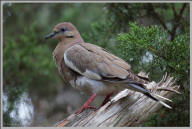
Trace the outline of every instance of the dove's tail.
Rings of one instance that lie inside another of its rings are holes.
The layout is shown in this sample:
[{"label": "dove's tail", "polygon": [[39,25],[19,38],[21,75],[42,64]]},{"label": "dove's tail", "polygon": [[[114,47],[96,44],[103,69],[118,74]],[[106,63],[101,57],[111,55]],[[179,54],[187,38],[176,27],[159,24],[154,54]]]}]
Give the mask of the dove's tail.
[{"label": "dove's tail", "polygon": [[148,97],[158,102],[167,108],[171,109],[173,108],[164,102],[159,99],[163,99],[171,102],[173,101],[169,99],[164,97],[151,92],[151,91],[148,90],[143,87],[136,84],[131,83],[130,85],[129,83],[129,88],[134,89],[137,91],[142,93]]}]

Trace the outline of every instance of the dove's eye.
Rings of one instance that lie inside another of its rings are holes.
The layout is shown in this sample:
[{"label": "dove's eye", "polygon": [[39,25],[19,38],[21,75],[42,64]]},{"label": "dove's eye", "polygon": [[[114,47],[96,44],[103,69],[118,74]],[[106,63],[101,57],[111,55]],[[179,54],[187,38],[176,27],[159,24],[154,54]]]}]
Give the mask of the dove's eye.
[{"label": "dove's eye", "polygon": [[60,29],[62,32],[68,31],[68,28],[66,27],[64,27]]},{"label": "dove's eye", "polygon": [[61,28],[61,31],[64,32],[65,30],[65,28]]}]

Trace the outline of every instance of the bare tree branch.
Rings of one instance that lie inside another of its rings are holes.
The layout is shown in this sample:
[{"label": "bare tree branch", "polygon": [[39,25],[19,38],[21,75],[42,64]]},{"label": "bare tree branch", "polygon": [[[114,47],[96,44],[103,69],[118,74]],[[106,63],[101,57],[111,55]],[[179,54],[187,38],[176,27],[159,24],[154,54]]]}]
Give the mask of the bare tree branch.
[{"label": "bare tree branch", "polygon": [[[99,109],[95,111],[91,109],[90,110],[86,110],[80,114],[78,115],[72,114],[68,117],[62,121],[55,124],[55,126],[60,127],[66,126],[71,127],[83,126],[84,127],[110,127],[137,126],[142,126],[145,121],[155,112],[157,112],[161,105],[140,93],[136,92],[127,89],[119,93],[111,99],[111,101],[107,103]],[[174,94],[174,91],[178,92],[176,91],[179,89],[179,85],[175,85],[175,80],[174,82],[173,77],[168,76],[167,78],[166,74],[159,83],[152,82],[147,85],[148,88],[155,93],[156,93],[164,97],[169,98]],[[173,92],[162,90],[165,89],[169,89],[173,90]]]},{"label": "bare tree branch", "polygon": [[[182,16],[185,8],[187,4],[185,3],[184,3],[180,10],[179,14],[178,16],[176,12],[175,11],[174,9],[174,12],[175,16],[174,21],[174,25],[173,23],[174,26],[171,32],[171,41],[173,41],[175,37],[177,28],[179,27],[181,19],[182,19]],[[176,13],[176,14],[175,14],[175,13]]]},{"label": "bare tree branch", "polygon": [[187,5],[187,3],[184,3],[182,7],[180,8],[179,15],[177,12],[173,3],[171,6],[172,10],[173,10],[174,16],[174,18],[172,22],[173,22],[173,29],[169,30],[167,26],[166,27],[166,23],[165,21],[161,15],[157,13],[153,6],[153,4],[149,4],[152,12],[153,12],[154,15],[159,21],[162,25],[164,29],[168,31],[168,32],[171,36],[171,41],[173,41],[176,35],[177,28],[181,25],[180,22],[182,18],[183,14],[184,11]]}]

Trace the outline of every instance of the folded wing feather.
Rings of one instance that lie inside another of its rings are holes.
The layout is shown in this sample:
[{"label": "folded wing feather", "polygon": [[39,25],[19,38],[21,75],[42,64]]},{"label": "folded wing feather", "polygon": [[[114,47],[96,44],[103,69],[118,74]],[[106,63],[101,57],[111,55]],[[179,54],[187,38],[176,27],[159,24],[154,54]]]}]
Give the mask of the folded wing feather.
[{"label": "folded wing feather", "polygon": [[105,51],[101,48],[95,45],[94,45],[87,43],[80,43],[82,44],[78,44],[74,45],[66,50],[64,54],[64,58],[65,64],[73,70],[79,73],[80,74],[92,79],[99,80],[103,79],[101,78],[103,77],[110,78],[114,78],[116,77],[122,79],[126,79],[129,74],[130,73],[126,70],[130,69],[130,65],[121,59]]}]

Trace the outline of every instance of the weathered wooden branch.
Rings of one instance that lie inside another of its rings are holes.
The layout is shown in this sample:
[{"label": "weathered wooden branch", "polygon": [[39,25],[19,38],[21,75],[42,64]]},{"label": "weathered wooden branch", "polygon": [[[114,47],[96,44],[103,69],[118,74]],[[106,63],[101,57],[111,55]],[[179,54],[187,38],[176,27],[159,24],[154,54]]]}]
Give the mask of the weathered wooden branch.
[{"label": "weathered wooden branch", "polygon": [[[85,110],[85,111],[78,115],[72,114],[68,117],[62,121],[55,124],[55,126],[60,127],[66,126],[71,127],[78,126],[83,127],[81,126],[88,127],[113,127],[134,126],[142,126],[142,125],[153,113],[158,111],[161,106],[162,105],[154,101],[140,93],[136,92],[126,89],[119,93],[115,96],[107,103],[102,107],[96,111],[92,109]],[[176,91],[179,89],[179,85],[175,85],[175,82],[172,77],[165,75],[159,83],[152,82],[147,85],[148,88],[152,91],[164,97],[169,98],[175,93],[180,93]],[[167,88],[171,89],[173,92],[168,91],[164,90],[167,89]]]}]

